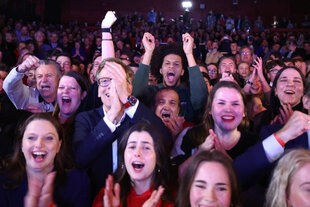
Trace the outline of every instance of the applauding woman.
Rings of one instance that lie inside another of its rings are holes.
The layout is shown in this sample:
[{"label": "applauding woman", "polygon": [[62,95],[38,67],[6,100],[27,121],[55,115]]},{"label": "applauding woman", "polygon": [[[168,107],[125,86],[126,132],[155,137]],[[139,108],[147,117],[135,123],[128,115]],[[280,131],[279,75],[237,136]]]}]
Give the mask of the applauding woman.
[{"label": "applauding woman", "polygon": [[230,157],[234,158],[246,150],[251,145],[257,141],[257,137],[252,133],[246,130],[248,124],[245,107],[245,96],[241,88],[233,82],[229,81],[221,81],[215,85],[210,94],[204,115],[204,122],[188,131],[183,140],[182,149],[191,154],[192,148],[207,150],[216,149],[223,152],[227,152]]},{"label": "applauding woman", "polygon": [[106,187],[99,192],[94,200],[93,207],[99,207],[132,206],[136,207],[143,206],[173,206],[170,189],[171,179],[169,175],[169,157],[165,151],[162,140],[162,135],[148,123],[142,122],[131,127],[121,140],[119,145],[118,156],[118,167],[115,174],[115,179],[116,183],[114,186],[112,176],[109,176],[106,180]]},{"label": "applauding woman", "polygon": [[19,137],[16,144],[14,153],[11,159],[4,164],[5,171],[1,173],[0,180],[1,184],[0,189],[0,205],[13,207],[24,206],[24,198],[29,188],[30,192],[25,199],[27,205],[29,200],[36,200],[31,203],[36,203],[40,206],[90,206],[90,186],[89,179],[84,171],[71,170],[72,164],[67,162],[64,158],[66,154],[63,138],[63,134],[62,129],[56,119],[48,114],[32,114],[25,122],[21,128]]}]

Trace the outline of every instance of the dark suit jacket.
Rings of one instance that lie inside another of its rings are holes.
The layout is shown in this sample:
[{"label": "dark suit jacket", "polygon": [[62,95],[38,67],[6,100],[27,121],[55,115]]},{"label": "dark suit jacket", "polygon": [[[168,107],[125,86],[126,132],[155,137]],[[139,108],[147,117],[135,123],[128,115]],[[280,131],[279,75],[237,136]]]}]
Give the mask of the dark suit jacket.
[{"label": "dark suit jacket", "polygon": [[[263,148],[262,142],[263,140],[283,127],[283,125],[275,124],[273,125],[269,125],[262,128],[260,135],[261,141],[255,145],[251,147],[244,153],[237,157],[233,162],[235,168],[242,186],[243,186],[243,189],[247,188],[254,184],[261,175],[265,175],[271,173],[275,163],[270,163],[267,158],[265,152]],[[305,133],[295,139],[288,142],[285,146],[285,150],[290,149],[302,148],[309,149],[308,138],[307,133]]]},{"label": "dark suit jacket", "polygon": [[165,146],[172,146],[172,137],[169,131],[157,116],[140,102],[138,106],[135,114],[132,119],[126,115],[124,120],[118,128],[112,133],[109,128],[103,120],[104,114],[102,105],[100,107],[86,112],[82,112],[76,116],[75,123],[75,131],[73,141],[73,147],[75,160],[78,167],[83,168],[87,168],[89,177],[90,177],[93,190],[93,194],[97,194],[100,189],[105,185],[105,180],[108,174],[113,174],[112,155],[112,144],[116,139],[120,140],[128,128],[142,120],[146,120],[156,126],[163,134],[165,138]]}]

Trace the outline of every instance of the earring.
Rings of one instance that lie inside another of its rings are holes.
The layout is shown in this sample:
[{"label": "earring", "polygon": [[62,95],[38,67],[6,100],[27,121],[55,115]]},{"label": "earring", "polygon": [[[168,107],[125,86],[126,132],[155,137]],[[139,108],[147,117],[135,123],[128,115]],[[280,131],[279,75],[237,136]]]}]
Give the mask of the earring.
[{"label": "earring", "polygon": [[160,173],[160,169],[156,170],[159,172],[157,173]]},{"label": "earring", "polygon": [[121,169],[124,169],[124,164],[122,164],[121,167]]}]

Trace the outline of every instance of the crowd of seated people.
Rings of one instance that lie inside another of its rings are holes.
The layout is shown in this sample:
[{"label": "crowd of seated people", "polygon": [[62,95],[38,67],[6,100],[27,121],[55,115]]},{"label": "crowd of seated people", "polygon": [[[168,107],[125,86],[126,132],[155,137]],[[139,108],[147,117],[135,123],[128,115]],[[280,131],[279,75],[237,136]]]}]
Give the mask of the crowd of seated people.
[{"label": "crowd of seated people", "polygon": [[[233,20],[222,15],[218,17],[209,12],[206,21],[187,23],[177,20],[169,22],[161,19],[150,24],[137,15],[116,18],[115,12],[108,11],[98,28],[81,27],[77,24],[61,27],[53,25],[29,24],[9,19],[2,27],[3,40],[0,44],[0,202],[5,206],[145,206],[264,206],[304,206],[298,199],[304,192],[310,180],[305,171],[309,168],[310,92],[310,33],[293,33],[264,29],[260,17],[255,21],[253,30],[249,18]],[[278,19],[274,18],[273,23],[277,24]]]}]

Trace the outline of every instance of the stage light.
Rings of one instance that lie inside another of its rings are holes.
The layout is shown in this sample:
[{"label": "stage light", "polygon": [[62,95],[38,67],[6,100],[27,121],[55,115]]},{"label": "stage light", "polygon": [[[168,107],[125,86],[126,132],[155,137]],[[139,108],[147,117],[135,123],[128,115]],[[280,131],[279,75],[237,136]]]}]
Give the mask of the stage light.
[{"label": "stage light", "polygon": [[192,6],[192,2],[190,1],[184,1],[182,2],[182,6],[185,10],[189,10]]}]

